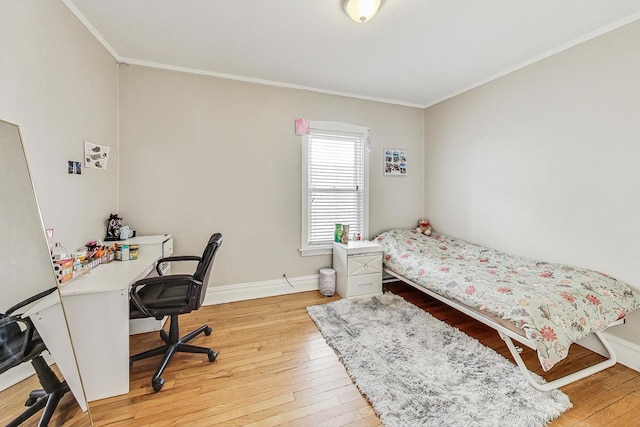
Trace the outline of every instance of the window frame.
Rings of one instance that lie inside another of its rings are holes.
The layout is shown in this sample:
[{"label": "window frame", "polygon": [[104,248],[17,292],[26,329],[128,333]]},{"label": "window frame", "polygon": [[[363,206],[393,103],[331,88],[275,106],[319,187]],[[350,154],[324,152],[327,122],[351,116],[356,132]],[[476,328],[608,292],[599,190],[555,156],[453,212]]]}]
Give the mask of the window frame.
[{"label": "window frame", "polygon": [[362,126],[339,122],[323,121],[310,121],[310,133],[302,136],[302,176],[301,180],[302,190],[301,246],[299,250],[302,256],[328,255],[333,253],[333,243],[326,245],[309,245],[309,186],[309,142],[314,132],[331,133],[339,134],[341,133],[361,135],[362,140],[363,180],[363,231],[362,238],[367,239],[369,232],[369,157],[367,149],[369,145],[369,128]]}]

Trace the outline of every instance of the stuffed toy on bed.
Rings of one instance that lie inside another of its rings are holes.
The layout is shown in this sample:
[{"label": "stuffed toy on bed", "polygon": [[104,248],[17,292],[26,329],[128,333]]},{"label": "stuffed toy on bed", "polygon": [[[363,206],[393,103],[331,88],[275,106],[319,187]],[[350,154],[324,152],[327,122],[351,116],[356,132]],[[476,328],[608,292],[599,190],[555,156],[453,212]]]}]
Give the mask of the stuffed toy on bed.
[{"label": "stuffed toy on bed", "polygon": [[428,220],[426,219],[419,219],[418,222],[418,227],[416,228],[416,232],[424,234],[428,236],[431,235],[432,229]]}]

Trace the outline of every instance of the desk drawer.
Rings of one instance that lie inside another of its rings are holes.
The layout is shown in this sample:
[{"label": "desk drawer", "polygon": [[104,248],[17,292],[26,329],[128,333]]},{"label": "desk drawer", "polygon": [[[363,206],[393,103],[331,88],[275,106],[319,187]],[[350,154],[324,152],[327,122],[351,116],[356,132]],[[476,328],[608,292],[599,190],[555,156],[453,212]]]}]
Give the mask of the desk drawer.
[{"label": "desk drawer", "polygon": [[348,256],[347,271],[348,276],[365,275],[375,273],[382,273],[382,253],[376,253],[376,254],[356,256]]}]

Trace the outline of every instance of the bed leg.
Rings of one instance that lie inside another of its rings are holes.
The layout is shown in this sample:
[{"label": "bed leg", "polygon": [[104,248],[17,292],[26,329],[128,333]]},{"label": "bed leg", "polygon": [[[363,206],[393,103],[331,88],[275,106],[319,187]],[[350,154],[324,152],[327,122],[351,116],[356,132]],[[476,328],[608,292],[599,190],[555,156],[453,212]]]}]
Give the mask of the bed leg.
[{"label": "bed leg", "polygon": [[608,354],[608,359],[578,371],[552,381],[545,383],[541,383],[533,377],[532,373],[527,368],[511,338],[498,331],[500,336],[505,342],[518,366],[529,383],[535,388],[540,391],[546,392],[566,385],[579,380],[613,366],[618,361],[615,353],[603,335],[599,332],[594,333],[603,345]]}]

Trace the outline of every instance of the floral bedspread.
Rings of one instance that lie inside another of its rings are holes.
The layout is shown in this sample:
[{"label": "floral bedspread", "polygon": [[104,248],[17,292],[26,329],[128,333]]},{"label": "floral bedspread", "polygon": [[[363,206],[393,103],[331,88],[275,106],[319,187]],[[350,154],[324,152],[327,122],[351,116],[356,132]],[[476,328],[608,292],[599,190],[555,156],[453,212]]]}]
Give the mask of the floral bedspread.
[{"label": "floral bedspread", "polygon": [[509,255],[437,233],[427,236],[418,233],[414,230],[389,230],[379,235],[375,241],[384,247],[384,263],[386,268],[436,293],[497,317],[510,321],[523,330],[528,338],[535,342],[539,359],[545,371],[567,356],[570,344],[595,331],[603,330],[611,323],[640,306],[640,296],[628,285],[604,274],[590,270],[558,264],[542,262]]}]

